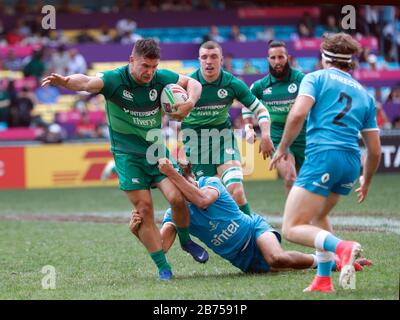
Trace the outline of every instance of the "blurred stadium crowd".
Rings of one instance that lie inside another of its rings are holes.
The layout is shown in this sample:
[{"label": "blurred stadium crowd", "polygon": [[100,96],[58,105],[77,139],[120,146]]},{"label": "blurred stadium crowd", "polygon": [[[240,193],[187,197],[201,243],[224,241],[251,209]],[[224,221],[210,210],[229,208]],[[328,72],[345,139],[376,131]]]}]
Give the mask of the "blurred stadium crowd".
[{"label": "blurred stadium crowd", "polygon": [[[320,55],[317,46],[303,49],[298,45],[305,45],[322,37],[325,32],[341,32],[341,5],[331,5],[311,6],[294,9],[292,19],[286,17],[287,7],[265,7],[262,1],[233,1],[229,3],[230,18],[226,14],[224,19],[214,19],[212,24],[196,22],[196,15],[201,17],[204,13],[212,17],[228,11],[226,1],[187,0],[175,1],[108,0],[96,1],[53,1],[58,16],[64,17],[54,30],[42,28],[41,7],[46,3],[39,1],[6,1],[0,3],[0,141],[35,140],[46,142],[60,142],[70,139],[103,139],[108,137],[102,95],[75,94],[53,87],[39,88],[40,79],[53,72],[65,75],[76,73],[94,74],[126,63],[132,46],[138,38],[154,37],[162,44],[176,44],[175,51],[162,58],[162,66],[181,73],[193,72],[199,65],[195,54],[190,58],[180,58],[179,50],[183,50],[185,44],[197,45],[208,40],[229,44],[232,49],[224,52],[224,69],[242,78],[249,85],[269,72],[266,57],[266,43],[273,38],[292,44],[293,52],[289,49],[291,66],[301,70],[306,73],[320,68]],[[358,58],[358,69],[375,78],[364,83],[371,94],[375,96],[378,108],[378,120],[380,127],[387,130],[400,129],[400,7],[391,6],[357,5],[356,30],[345,30],[362,42],[363,49]],[[111,53],[126,47],[124,58],[97,59],[105,45]],[[232,123],[237,129],[242,127],[240,105],[235,105],[231,110]],[[233,48],[245,48],[253,44],[260,44],[261,51],[257,56],[245,55]],[[139,14],[159,20],[170,15],[172,20],[166,19],[154,26],[139,18]],[[275,13],[270,20],[267,14],[260,19],[246,20],[247,15],[264,13],[269,11]],[[173,19],[180,14],[185,16],[180,25]],[[232,12],[244,18],[241,24]],[[109,19],[96,19],[98,13]],[[166,126],[167,135],[171,128]]]}]

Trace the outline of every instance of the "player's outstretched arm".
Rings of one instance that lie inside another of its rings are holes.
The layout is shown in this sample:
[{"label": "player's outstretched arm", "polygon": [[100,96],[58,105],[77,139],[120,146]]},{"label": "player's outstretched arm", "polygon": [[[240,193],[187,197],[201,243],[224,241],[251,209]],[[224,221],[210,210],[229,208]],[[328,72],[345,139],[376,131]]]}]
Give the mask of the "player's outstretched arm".
[{"label": "player's outstretched arm", "polygon": [[360,178],[360,187],[356,191],[358,194],[358,202],[361,203],[367,197],[369,186],[376,171],[379,165],[381,152],[381,147],[379,133],[378,129],[371,131],[362,131],[361,134],[365,145],[367,150],[365,161],[363,167],[363,174]]},{"label": "player's outstretched arm", "polygon": [[44,87],[50,85],[63,87],[70,90],[77,91],[86,91],[92,93],[96,93],[100,92],[104,85],[104,83],[102,79],[98,77],[87,76],[82,74],[75,74],[68,76],[64,76],[54,73],[49,76],[45,77],[42,81],[41,86]]}]

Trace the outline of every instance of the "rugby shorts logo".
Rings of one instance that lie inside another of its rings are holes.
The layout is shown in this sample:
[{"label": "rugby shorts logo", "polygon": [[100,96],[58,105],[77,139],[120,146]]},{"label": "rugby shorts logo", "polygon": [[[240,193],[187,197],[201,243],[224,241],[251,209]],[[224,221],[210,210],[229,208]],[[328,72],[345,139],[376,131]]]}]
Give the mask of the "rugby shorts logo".
[{"label": "rugby shorts logo", "polygon": [[203,170],[200,170],[196,172],[196,176],[199,176],[197,177],[202,176],[204,175],[204,174]]},{"label": "rugby shorts logo", "polygon": [[291,93],[295,93],[297,90],[297,85],[294,83],[293,83],[289,85],[288,88],[288,92]]},{"label": "rugby shorts logo", "polygon": [[270,87],[266,88],[263,92],[263,94],[272,94],[272,89],[273,88]]},{"label": "rugby shorts logo", "polygon": [[123,95],[122,97],[127,100],[132,101],[133,101],[133,94],[130,92],[126,90],[123,90]]},{"label": "rugby shorts logo", "polygon": [[354,184],[353,182],[348,182],[350,183],[342,184],[341,183],[341,187],[346,188],[351,190],[353,188]]},{"label": "rugby shorts logo", "polygon": [[132,178],[131,181],[133,184],[137,184],[140,183],[139,178]]},{"label": "rugby shorts logo", "polygon": [[330,177],[329,173],[326,173],[322,175],[321,180],[322,183],[325,183],[329,181]]},{"label": "rugby shorts logo", "polygon": [[219,89],[217,93],[218,97],[222,99],[226,97],[227,97],[228,93],[227,90],[223,89]]},{"label": "rugby shorts logo", "polygon": [[158,94],[156,89],[152,89],[151,91],[150,89],[149,96],[149,97],[151,101],[155,101],[157,98]]}]

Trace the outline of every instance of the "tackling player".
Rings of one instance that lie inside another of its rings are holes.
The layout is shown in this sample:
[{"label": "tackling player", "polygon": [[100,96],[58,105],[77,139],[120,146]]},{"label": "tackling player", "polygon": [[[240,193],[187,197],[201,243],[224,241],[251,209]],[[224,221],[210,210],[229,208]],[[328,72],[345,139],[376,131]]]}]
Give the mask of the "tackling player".
[{"label": "tackling player", "polygon": [[[235,99],[256,114],[261,131],[260,151],[263,155],[264,159],[270,156],[274,150],[269,131],[269,115],[266,109],[250,91],[244,82],[238,79],[231,74],[222,70],[222,48],[217,42],[209,41],[201,45],[199,52],[200,68],[189,76],[202,84],[202,94],[189,115],[182,123],[183,141],[187,159],[193,164],[193,170],[197,178],[204,176],[218,176],[243,212],[247,214],[251,213],[250,207],[246,199],[242,182],[243,176],[240,159],[240,153],[231,126],[229,115],[229,109]],[[213,136],[218,138],[213,140]]]},{"label": "tackling player", "polygon": [[[197,183],[191,169],[190,164],[182,168],[183,176],[178,173],[167,159],[160,159],[160,171],[169,177],[172,182],[181,190],[188,201],[191,218],[189,229],[192,235],[196,236],[218,255],[227,260],[244,272],[258,272],[279,271],[287,269],[303,269],[317,266],[315,255],[302,253],[295,251],[284,251],[279,243],[281,238],[279,233],[270,226],[264,218],[257,214],[246,215],[241,210],[218,178],[214,177],[200,177]],[[174,242],[176,234],[176,227],[171,218],[171,210],[167,209],[162,222],[161,234],[163,241],[163,248],[166,253]],[[134,211],[129,228],[135,235],[140,225],[140,217]],[[368,259],[354,263],[358,270],[362,270],[362,264],[372,264]],[[340,269],[339,265],[332,263],[332,270]]]},{"label": "tackling player", "polygon": [[[287,116],[297,96],[299,87],[304,75],[302,72],[290,67],[288,59],[289,58],[285,43],[280,41],[270,41],[268,47],[268,52],[269,74],[265,77],[252,84],[250,88],[252,93],[265,105],[269,112],[271,119],[271,138],[276,149],[279,144],[282,137]],[[286,194],[288,194],[297,176],[297,173],[304,161],[305,141],[305,125],[291,146],[287,159],[281,161],[276,166],[279,176],[283,178]],[[252,112],[243,107],[242,114],[245,124],[247,136],[251,137],[255,137],[251,121],[253,116]]]},{"label": "tackling player", "polygon": [[[164,85],[171,83],[177,83],[188,90],[189,99],[178,107],[177,111],[170,115],[181,121],[191,110],[201,95],[201,86],[195,79],[166,70],[156,70],[160,60],[160,49],[157,43],[151,39],[143,39],[136,42],[129,59],[129,64],[113,70],[106,71],[95,77],[80,74],[76,74],[65,77],[57,74],[53,74],[43,79],[42,86],[51,85],[61,86],[74,91],[87,91],[93,93],[100,93],[105,95],[107,120],[110,134],[111,148],[114,158],[121,190],[125,192],[133,206],[139,211],[143,220],[143,224],[138,236],[158,268],[160,280],[169,280],[172,276],[171,268],[167,261],[163,251],[159,230],[154,222],[153,204],[150,189],[155,186],[160,189],[172,207],[172,217],[178,228],[178,234],[182,248],[193,256],[196,261],[206,262],[208,258],[207,252],[191,240],[188,229],[189,221],[189,212],[184,198],[181,193],[159,170],[156,163],[150,163],[146,156],[148,148],[158,141],[148,140],[147,133],[151,130],[161,130],[161,120],[160,95]],[[165,146],[159,145],[163,151],[160,157],[168,155],[168,151]]]},{"label": "tackling player", "polygon": [[367,92],[348,72],[354,68],[353,55],[359,53],[360,45],[350,35],[342,33],[328,35],[323,41],[321,47],[323,69],[306,75],[302,81],[296,101],[289,114],[282,140],[270,164],[271,169],[281,160],[287,158],[289,153],[288,149],[300,131],[307,115],[307,134],[306,158],[296,181],[287,198],[282,229],[284,237],[290,241],[317,249],[318,266],[316,278],[305,291],[333,292],[334,288],[332,283],[330,265],[334,252],[339,256],[342,268],[338,283],[343,289],[355,288],[355,275],[353,263],[362,250],[358,242],[341,240],[329,232],[328,214],[338,202],[341,195],[348,195],[360,174],[360,149],[358,143],[358,136],[360,132],[366,146],[367,152],[359,187],[356,191],[360,203],[366,198],[372,178],[378,167],[381,152],[379,133],[376,121],[376,107],[373,99]]}]

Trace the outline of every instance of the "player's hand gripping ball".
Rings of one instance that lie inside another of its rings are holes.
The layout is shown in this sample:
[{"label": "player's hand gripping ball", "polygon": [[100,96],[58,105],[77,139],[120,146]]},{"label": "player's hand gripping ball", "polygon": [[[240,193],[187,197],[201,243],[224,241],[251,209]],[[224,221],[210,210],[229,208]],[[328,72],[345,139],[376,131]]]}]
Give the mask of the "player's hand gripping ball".
[{"label": "player's hand gripping ball", "polygon": [[174,105],[178,103],[182,103],[187,101],[188,97],[186,90],[177,84],[167,84],[163,89],[161,93],[160,102],[161,100],[161,106],[164,112],[168,114],[169,113],[176,112],[177,110]]}]

